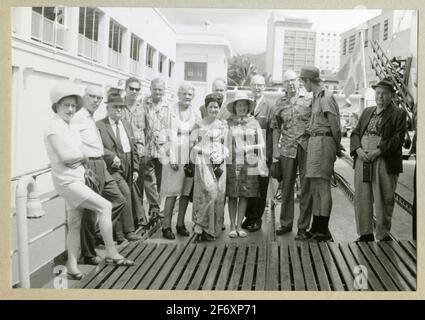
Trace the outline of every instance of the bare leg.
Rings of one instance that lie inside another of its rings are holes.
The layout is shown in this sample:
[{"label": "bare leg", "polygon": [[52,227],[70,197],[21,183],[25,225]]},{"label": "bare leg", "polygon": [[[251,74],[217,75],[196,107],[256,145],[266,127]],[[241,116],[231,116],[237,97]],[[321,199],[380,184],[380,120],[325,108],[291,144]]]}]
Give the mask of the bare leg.
[{"label": "bare leg", "polygon": [[168,197],[165,199],[164,214],[164,218],[162,226],[164,228],[162,229],[171,228],[171,224],[172,216],[176,200],[176,197]]},{"label": "bare leg", "polygon": [[189,202],[189,197],[187,196],[181,196],[179,200],[179,210],[177,220],[177,226],[184,226],[184,222],[185,216]]},{"label": "bare leg", "polygon": [[68,259],[66,265],[68,272],[75,274],[80,273],[78,266],[78,258],[80,250],[80,232],[81,226],[82,210],[71,209],[67,209],[68,221],[68,232],[66,241],[67,243],[67,249]]},{"label": "bare leg", "polygon": [[230,229],[231,231],[236,229],[235,224],[236,218],[237,202],[237,198],[231,197],[229,197],[228,200],[228,206],[230,222]]},{"label": "bare leg", "polygon": [[239,230],[241,229],[241,225],[242,221],[245,216],[246,211],[248,202],[248,199],[243,197],[240,197],[239,199],[238,208],[237,227],[236,229]]}]

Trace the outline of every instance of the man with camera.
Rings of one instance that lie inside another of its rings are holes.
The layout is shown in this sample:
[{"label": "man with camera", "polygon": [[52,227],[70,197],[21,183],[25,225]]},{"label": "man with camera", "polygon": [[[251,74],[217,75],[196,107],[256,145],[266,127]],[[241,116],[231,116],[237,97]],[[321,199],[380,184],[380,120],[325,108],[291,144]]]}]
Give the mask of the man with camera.
[{"label": "man with camera", "polygon": [[353,131],[350,138],[350,153],[354,158],[355,180],[355,193],[354,202],[357,230],[360,237],[356,241],[374,241],[373,224],[373,205],[375,205],[376,225],[376,239],[382,241],[390,240],[391,221],[393,212],[395,199],[394,197],[399,173],[402,172],[402,147],[406,131],[406,112],[402,109],[393,105],[392,100],[395,91],[391,79],[385,78],[372,87],[375,91],[376,107],[365,108],[356,127]]}]

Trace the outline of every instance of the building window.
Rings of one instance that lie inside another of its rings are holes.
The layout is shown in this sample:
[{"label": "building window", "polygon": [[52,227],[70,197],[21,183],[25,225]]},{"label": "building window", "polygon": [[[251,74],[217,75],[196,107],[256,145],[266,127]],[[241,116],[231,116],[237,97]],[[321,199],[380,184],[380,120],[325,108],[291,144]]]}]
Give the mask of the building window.
[{"label": "building window", "polygon": [[173,76],[174,62],[170,60],[169,61],[168,76],[171,78]]},{"label": "building window", "polygon": [[364,46],[365,48],[368,47],[368,29],[366,29],[364,35]]},{"label": "building window", "polygon": [[346,55],[347,41],[347,39],[344,39],[343,44],[343,55]]},{"label": "building window", "polygon": [[159,54],[158,61],[158,69],[159,73],[163,73],[164,69],[164,65],[166,58],[163,54]]},{"label": "building window", "polygon": [[31,35],[32,39],[36,40],[55,47],[59,48],[64,49],[65,39],[65,8],[61,6],[57,6],[55,7],[32,7]]},{"label": "building window", "polygon": [[110,66],[115,67],[119,69],[123,69],[122,43],[123,34],[125,29],[120,25],[111,19],[110,18],[109,31],[109,42],[108,46],[109,48],[109,57],[108,61]]},{"label": "building window", "polygon": [[139,62],[140,60],[140,50],[142,42],[143,41],[132,33],[131,35],[130,50],[130,72],[134,74],[140,74],[141,72],[141,66]]},{"label": "building window", "polygon": [[155,51],[155,50],[152,46],[148,45],[147,44],[146,53],[146,66],[150,68],[153,68],[153,62]]},{"label": "building window", "polygon": [[185,80],[188,81],[195,81],[206,82],[207,76],[207,63],[189,62],[185,62]]},{"label": "building window", "polygon": [[349,37],[348,51],[350,54],[353,50],[355,45],[356,39],[356,34],[354,34]]},{"label": "building window", "polygon": [[388,25],[389,23],[387,18],[384,22],[383,40],[387,40],[388,38]]},{"label": "building window", "polygon": [[99,23],[100,17],[100,12],[94,8],[86,7],[79,7],[79,37],[78,54],[87,58],[98,61],[100,60],[100,52],[101,48],[98,42]]},{"label": "building window", "polygon": [[380,24],[377,24],[372,27],[372,41],[379,41]]}]

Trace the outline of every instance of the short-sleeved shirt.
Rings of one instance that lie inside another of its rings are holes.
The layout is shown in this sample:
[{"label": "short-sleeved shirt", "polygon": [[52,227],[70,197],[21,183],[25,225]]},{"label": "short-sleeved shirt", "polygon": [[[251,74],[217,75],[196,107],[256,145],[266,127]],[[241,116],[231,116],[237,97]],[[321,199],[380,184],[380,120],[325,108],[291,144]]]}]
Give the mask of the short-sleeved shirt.
[{"label": "short-sleeved shirt", "polygon": [[[63,163],[59,153],[66,153],[76,158],[83,156],[82,151],[82,146],[79,134],[73,127],[69,125],[61,118],[56,114],[49,122],[44,134],[44,140],[47,154],[51,164],[52,172],[52,179],[54,183],[63,186],[77,181],[84,182],[84,174],[85,170],[83,166],[81,165],[74,169],[66,166]],[[60,146],[61,150],[55,150],[48,138],[53,135],[59,136],[61,142]]]},{"label": "short-sleeved shirt", "polygon": [[141,99],[138,99],[133,107],[128,106],[125,112],[124,119],[131,124],[133,130],[135,141],[137,148],[139,157],[145,156],[145,133],[144,135],[145,127],[145,117],[144,110]]},{"label": "short-sleeved shirt", "polygon": [[162,133],[167,127],[167,115],[169,111],[169,107],[167,103],[161,100],[156,104],[154,104],[151,97],[147,97],[143,102],[143,106],[145,117],[145,148],[146,156],[150,158],[161,158],[161,149],[164,143],[161,138]]},{"label": "short-sleeved shirt", "polygon": [[329,121],[325,115],[327,112],[331,113],[335,115],[339,118],[340,116],[339,112],[339,108],[334,96],[325,90],[323,90],[313,96],[312,107],[312,114],[309,129],[310,133],[324,133],[331,132],[331,126]]},{"label": "short-sleeved shirt", "polygon": [[71,126],[78,132],[79,132],[82,144],[82,151],[86,157],[100,157],[104,155],[104,149],[101,137],[92,115],[85,108],[81,108],[74,116],[71,121]]},{"label": "short-sleeved shirt", "polygon": [[305,134],[309,124],[312,112],[311,105],[312,98],[300,93],[300,94],[289,99],[285,97],[281,98],[277,101],[275,115],[272,120],[272,129],[280,131],[278,146],[280,155],[289,158],[296,158],[297,153],[298,143],[305,150],[307,150],[308,136]]}]

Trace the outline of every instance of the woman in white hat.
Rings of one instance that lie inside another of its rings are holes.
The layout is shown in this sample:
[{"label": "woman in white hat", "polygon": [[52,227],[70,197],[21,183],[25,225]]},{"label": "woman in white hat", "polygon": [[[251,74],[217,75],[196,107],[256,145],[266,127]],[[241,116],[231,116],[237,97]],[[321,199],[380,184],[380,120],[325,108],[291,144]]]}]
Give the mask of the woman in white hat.
[{"label": "woman in white hat", "polygon": [[82,213],[83,209],[87,209],[98,215],[100,231],[105,243],[106,251],[105,262],[117,265],[133,265],[132,261],[123,258],[115,248],[112,236],[111,203],[86,186],[84,177],[85,169],[83,165],[85,158],[81,150],[81,142],[78,132],[70,127],[70,122],[75,113],[82,107],[83,103],[82,97],[78,94],[78,90],[73,84],[66,82],[54,87],[51,92],[52,108],[55,115],[49,122],[44,134],[44,139],[47,153],[51,163],[53,185],[60,196],[64,197],[68,218],[68,227],[67,244],[68,256],[67,267],[68,275],[71,279],[80,280],[83,276],[78,267],[77,263],[80,247],[80,230]]},{"label": "woman in white hat", "polygon": [[245,93],[240,93],[236,95],[235,99],[227,104],[227,109],[232,115],[228,120],[229,132],[228,145],[231,157],[227,163],[227,171],[226,194],[229,198],[228,202],[230,219],[230,230],[229,237],[233,238],[238,237],[247,237],[246,232],[241,229],[241,224],[247,208],[248,198],[259,197],[258,163],[264,153],[265,143],[260,126],[257,120],[252,116],[255,106],[255,101]]}]

